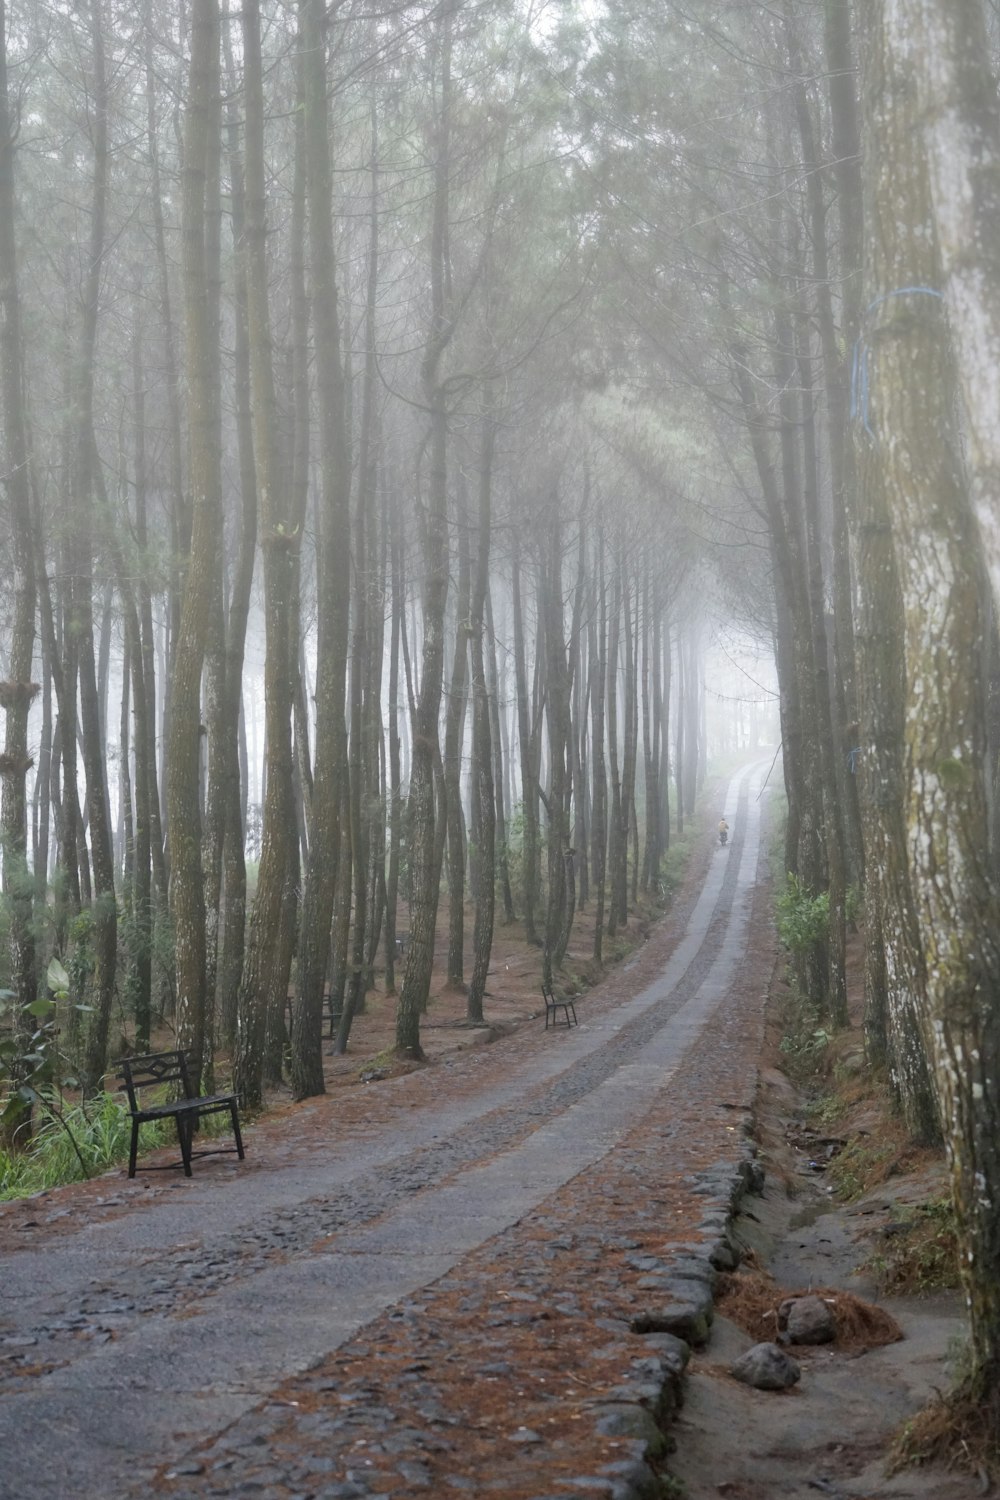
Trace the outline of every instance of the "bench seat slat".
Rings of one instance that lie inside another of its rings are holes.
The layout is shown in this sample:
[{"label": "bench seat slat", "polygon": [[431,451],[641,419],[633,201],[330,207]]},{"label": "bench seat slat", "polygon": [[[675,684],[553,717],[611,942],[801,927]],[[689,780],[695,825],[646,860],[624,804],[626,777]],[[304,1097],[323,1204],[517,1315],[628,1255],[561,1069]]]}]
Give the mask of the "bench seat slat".
[{"label": "bench seat slat", "polygon": [[168,1118],[180,1113],[203,1113],[216,1112],[230,1107],[238,1101],[235,1095],[181,1100],[161,1104],[140,1107],[135,1113],[144,1120]]}]

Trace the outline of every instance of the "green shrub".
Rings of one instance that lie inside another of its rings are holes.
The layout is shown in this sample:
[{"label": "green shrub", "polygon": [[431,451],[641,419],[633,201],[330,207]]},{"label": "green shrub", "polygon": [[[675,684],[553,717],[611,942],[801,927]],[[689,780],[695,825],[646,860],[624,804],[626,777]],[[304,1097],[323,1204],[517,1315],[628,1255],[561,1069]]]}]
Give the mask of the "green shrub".
[{"label": "green shrub", "polygon": [[[809,1071],[814,1069],[832,1040],[832,1034],[822,1026],[810,1024],[810,1015],[804,1015],[799,1018],[800,1024],[785,1033],[780,1041],[780,1050],[790,1061],[799,1065],[802,1070]],[[815,1021],[816,1017],[813,1012],[811,1020]]]},{"label": "green shrub", "polygon": [[959,1260],[958,1237],[954,1209],[949,1199],[939,1198],[913,1206],[903,1205],[898,1208],[889,1234],[884,1233],[878,1246],[867,1261],[867,1268],[875,1276],[882,1291],[897,1295],[927,1294],[942,1289],[954,1289],[959,1283]]},{"label": "green shrub", "polygon": [[677,890],[681,886],[692,848],[690,836],[686,835],[680,838],[672,837],[670,844],[662,859],[658,888],[658,893],[664,905],[669,906]]},{"label": "green shrub", "polygon": [[776,903],[776,915],[779,938],[786,949],[796,955],[804,954],[827,938],[829,923],[829,897],[827,891],[811,896],[796,875],[789,873],[786,879],[786,886]]},{"label": "green shrub", "polygon": [[861,888],[856,884],[851,883],[847,888],[845,906],[845,915],[847,923],[852,929],[856,926],[862,909],[863,895]]}]

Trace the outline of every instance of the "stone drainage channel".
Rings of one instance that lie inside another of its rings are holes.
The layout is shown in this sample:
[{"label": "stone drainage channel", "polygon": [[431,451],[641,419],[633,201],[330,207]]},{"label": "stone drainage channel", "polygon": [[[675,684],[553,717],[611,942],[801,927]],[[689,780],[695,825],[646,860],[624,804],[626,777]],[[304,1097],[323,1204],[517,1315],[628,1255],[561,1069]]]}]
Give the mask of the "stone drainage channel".
[{"label": "stone drainage channel", "polygon": [[[514,1224],[623,1141],[676,1073],[709,1019],[731,993],[744,955],[759,852],[761,765],[734,776],[725,803],[736,836],[714,859],[682,938],[655,981],[631,999],[533,1053],[473,1098],[409,1113],[403,1131],[391,1124],[267,1172],[227,1175],[223,1184],[206,1172],[140,1211],[63,1236],[46,1249],[0,1257],[0,1496],[60,1500],[148,1493],[150,1478],[255,1409],[280,1382],[313,1366],[391,1306],[438,1281],[467,1254]],[[683,1283],[684,1297],[635,1322],[635,1331],[650,1334],[650,1354],[597,1419],[634,1435],[628,1462],[594,1481],[616,1497],[651,1493],[649,1413],[665,1418],[677,1401],[687,1345],[703,1337],[710,1317],[715,1266],[733,1264],[725,1231],[755,1170],[744,1138],[733,1157],[702,1177],[703,1242],[678,1261],[643,1267]],[[194,1486],[190,1494],[243,1492]]]}]

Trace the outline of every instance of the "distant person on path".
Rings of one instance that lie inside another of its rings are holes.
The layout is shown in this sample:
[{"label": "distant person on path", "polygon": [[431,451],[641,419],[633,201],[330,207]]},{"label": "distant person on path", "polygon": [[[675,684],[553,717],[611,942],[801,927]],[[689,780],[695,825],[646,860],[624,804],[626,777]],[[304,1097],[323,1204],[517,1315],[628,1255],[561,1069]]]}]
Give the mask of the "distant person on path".
[{"label": "distant person on path", "polygon": [[729,827],[728,823],[724,815],[720,820],[718,826],[718,832],[720,844],[724,846],[727,842]]}]

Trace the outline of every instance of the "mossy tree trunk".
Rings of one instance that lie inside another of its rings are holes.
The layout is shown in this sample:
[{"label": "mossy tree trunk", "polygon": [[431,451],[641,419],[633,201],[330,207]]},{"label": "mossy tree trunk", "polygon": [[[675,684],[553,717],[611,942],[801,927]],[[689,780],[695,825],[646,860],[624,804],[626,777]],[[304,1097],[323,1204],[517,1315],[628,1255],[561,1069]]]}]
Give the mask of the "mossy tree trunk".
[{"label": "mossy tree trunk", "polygon": [[885,494],[903,606],[903,649],[909,705],[904,727],[905,836],[924,973],[921,1011],[947,1151],[961,1244],[960,1266],[971,1321],[972,1395],[990,1400],[994,1442],[998,1417],[996,1391],[1000,1368],[1000,1095],[1000,896],[991,877],[984,767],[985,744],[984,655],[987,632],[981,556],[954,417],[956,384],[949,333],[939,292],[941,265],[934,236],[914,231],[933,221],[930,176],[914,111],[918,49],[901,6],[873,7],[865,36],[864,102],[868,144],[866,194],[868,311],[864,328],[868,398],[859,439],[866,449],[866,479]]}]

